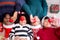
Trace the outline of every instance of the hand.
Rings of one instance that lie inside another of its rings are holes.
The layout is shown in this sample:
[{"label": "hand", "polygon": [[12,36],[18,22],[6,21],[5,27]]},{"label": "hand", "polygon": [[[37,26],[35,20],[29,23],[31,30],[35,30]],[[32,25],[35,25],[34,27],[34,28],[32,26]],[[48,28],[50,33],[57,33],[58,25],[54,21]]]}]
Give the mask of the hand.
[{"label": "hand", "polygon": [[2,38],[1,39],[1,40],[5,40],[7,38],[4,37]]},{"label": "hand", "polygon": [[57,19],[54,19],[54,20],[51,24],[56,27],[58,27],[58,24]]},{"label": "hand", "polygon": [[39,21],[40,23],[40,18],[39,20],[38,16],[34,16],[34,17],[38,23]]},{"label": "hand", "polygon": [[13,39],[15,40],[19,40],[20,38],[21,37],[17,36]]},{"label": "hand", "polygon": [[7,38],[3,39],[6,40],[10,40]]},{"label": "hand", "polygon": [[21,14],[25,14],[25,12],[21,12]]},{"label": "hand", "polygon": [[20,10],[18,13],[19,14],[21,14]]},{"label": "hand", "polygon": [[27,40],[27,38],[20,38],[20,40]]}]

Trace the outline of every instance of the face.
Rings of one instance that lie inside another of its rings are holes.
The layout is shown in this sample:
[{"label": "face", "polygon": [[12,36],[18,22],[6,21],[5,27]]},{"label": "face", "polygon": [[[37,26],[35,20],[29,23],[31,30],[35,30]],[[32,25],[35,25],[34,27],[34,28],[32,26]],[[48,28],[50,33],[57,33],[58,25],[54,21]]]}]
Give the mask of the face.
[{"label": "face", "polygon": [[23,22],[21,19],[19,22],[21,25],[25,25],[26,23],[26,19],[25,16]]},{"label": "face", "polygon": [[51,25],[48,21],[48,19],[45,19],[43,25],[45,27],[51,27]]},{"label": "face", "polygon": [[9,13],[8,15],[7,13],[3,20],[4,23],[8,25],[10,22],[9,23],[10,17]]},{"label": "face", "polygon": [[40,24],[40,19],[36,16],[35,16],[33,21],[35,22],[31,22],[33,23],[31,24],[35,26]]}]

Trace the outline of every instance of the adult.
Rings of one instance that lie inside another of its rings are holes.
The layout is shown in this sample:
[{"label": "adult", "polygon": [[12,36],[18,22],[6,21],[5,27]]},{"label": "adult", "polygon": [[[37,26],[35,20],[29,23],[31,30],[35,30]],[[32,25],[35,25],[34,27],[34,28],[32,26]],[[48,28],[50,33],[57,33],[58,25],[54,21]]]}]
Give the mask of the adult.
[{"label": "adult", "polygon": [[26,2],[22,7],[22,9],[26,11],[30,17],[31,13],[33,16],[37,16],[41,19],[45,16],[47,15],[47,10],[48,8],[46,0],[25,0]]},{"label": "adult", "polygon": [[24,3],[24,0],[0,0],[0,22],[2,22],[3,13],[4,14],[7,12],[11,14],[13,14],[14,11],[20,11],[21,8]]}]

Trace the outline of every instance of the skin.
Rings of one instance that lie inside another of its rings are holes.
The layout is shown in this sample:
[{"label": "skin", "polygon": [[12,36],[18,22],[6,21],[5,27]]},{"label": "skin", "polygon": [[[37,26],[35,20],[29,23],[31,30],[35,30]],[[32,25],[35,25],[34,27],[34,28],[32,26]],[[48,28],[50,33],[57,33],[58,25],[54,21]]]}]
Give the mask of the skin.
[{"label": "skin", "polygon": [[45,19],[43,24],[45,28],[46,27],[51,27],[51,25],[48,21],[48,19]]},{"label": "skin", "polygon": [[[33,16],[35,17],[31,19],[32,20],[32,21],[31,21],[32,25],[35,26],[40,24],[40,18],[39,20],[38,16]],[[37,21],[33,23],[33,21],[32,23],[33,20],[32,19],[35,19]]]},{"label": "skin", "polygon": [[8,25],[12,24],[8,21],[11,19],[13,20],[13,23],[16,21],[18,13],[16,12],[18,11],[15,11],[12,17],[8,14],[7,13],[3,20],[3,23],[7,25]]},{"label": "skin", "polygon": [[[16,21],[18,13],[17,15],[17,11],[15,11],[12,17],[8,14],[6,14],[3,20],[3,24],[7,25],[11,25],[12,23],[8,21],[11,19],[13,20],[13,23]],[[9,40],[7,38],[3,37],[2,40],[4,39]]]},{"label": "skin", "polygon": [[11,23],[9,21],[11,17],[10,16],[9,14],[6,14],[6,17],[4,17],[3,22],[4,24],[9,25]]},{"label": "skin", "polygon": [[25,16],[23,21],[19,21],[19,22],[21,25],[25,25],[27,22]]},{"label": "skin", "polygon": [[[23,26],[24,25],[26,24],[26,18],[24,17],[25,20],[21,21],[20,19],[19,24]],[[15,39],[16,40],[27,40],[27,38],[20,38],[20,36],[16,36]]]}]

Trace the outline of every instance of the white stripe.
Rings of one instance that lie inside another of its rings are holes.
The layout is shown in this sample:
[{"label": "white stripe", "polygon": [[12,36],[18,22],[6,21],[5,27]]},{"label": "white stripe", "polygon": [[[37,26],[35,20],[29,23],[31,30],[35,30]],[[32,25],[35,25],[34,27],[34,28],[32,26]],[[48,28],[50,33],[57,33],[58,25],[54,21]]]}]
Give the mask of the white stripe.
[{"label": "white stripe", "polygon": [[14,32],[16,31],[12,29],[11,31]]},{"label": "white stripe", "polygon": [[3,27],[6,28],[11,28],[15,26],[14,24],[10,25],[7,25],[3,24]]},{"label": "white stripe", "polygon": [[27,33],[25,32],[19,32],[15,33],[15,35],[19,35],[23,34],[27,35]]},{"label": "white stripe", "polygon": [[26,28],[17,28],[14,30],[29,30]]},{"label": "white stripe", "polygon": [[32,32],[32,30],[28,31],[31,32]]}]

